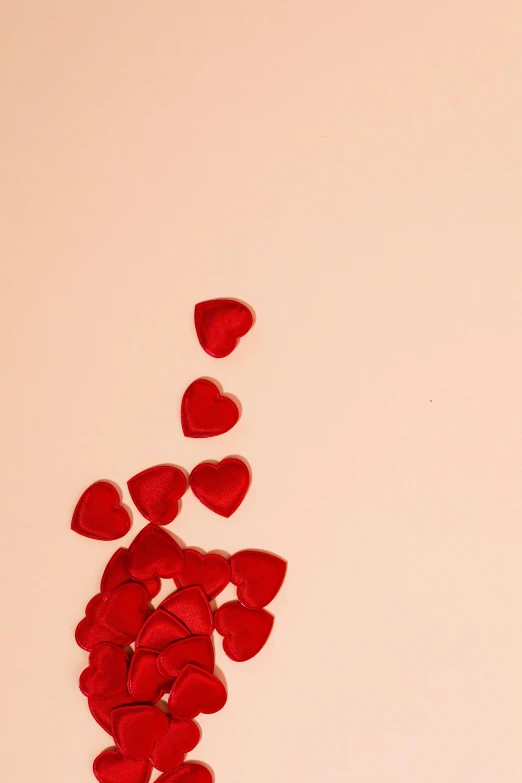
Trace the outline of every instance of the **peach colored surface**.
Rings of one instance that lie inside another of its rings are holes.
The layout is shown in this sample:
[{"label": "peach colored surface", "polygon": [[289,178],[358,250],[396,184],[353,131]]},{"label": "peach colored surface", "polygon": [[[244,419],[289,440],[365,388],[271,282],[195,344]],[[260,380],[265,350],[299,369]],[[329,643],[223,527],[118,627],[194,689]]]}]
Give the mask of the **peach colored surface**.
[{"label": "peach colored surface", "polygon": [[[186,543],[232,551],[254,545],[281,553],[291,562],[287,584],[272,606],[277,621],[270,643],[256,659],[240,666],[218,656],[228,682],[230,701],[222,714],[202,718],[203,740],[194,755],[212,765],[218,783],[520,783],[522,776],[521,252],[522,8],[518,0],[419,2],[180,0],[151,2],[3,2],[1,31],[2,103],[2,467],[1,515],[3,781],[90,783],[92,759],[109,741],[92,719],[76,684],[86,655],[74,645],[73,630],[115,544],[86,541],[67,529],[76,497],[93,479],[110,478],[119,483],[151,464],[169,460],[191,467],[202,459],[242,453],[252,465],[254,481],[243,507],[229,520],[220,519],[188,495],[174,529]],[[177,418],[181,393],[199,375],[214,376],[243,403],[243,418],[233,431],[211,442],[184,440]],[[231,358],[215,361],[200,350],[190,321],[195,300],[233,295],[253,304],[258,323]],[[135,515],[133,534],[144,524]]]}]

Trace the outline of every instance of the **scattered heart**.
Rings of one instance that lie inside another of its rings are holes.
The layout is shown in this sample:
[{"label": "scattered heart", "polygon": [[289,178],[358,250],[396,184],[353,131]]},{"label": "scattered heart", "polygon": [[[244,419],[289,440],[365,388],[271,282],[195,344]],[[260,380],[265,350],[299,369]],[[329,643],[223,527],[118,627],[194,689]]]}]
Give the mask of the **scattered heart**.
[{"label": "scattered heart", "polygon": [[152,764],[147,760],[139,762],[135,762],[125,758],[117,751],[109,749],[102,752],[95,760],[93,766],[93,772],[99,783],[148,783],[152,773]]},{"label": "scattered heart", "polygon": [[168,731],[164,736],[156,740],[154,750],[150,757],[150,760],[155,768],[162,772],[178,767],[183,762],[185,755],[196,747],[200,739],[200,729],[193,721],[187,720],[178,720],[171,717]]},{"label": "scattered heart", "polygon": [[175,679],[187,664],[192,664],[213,673],[214,665],[214,650],[212,642],[209,636],[191,636],[168,645],[158,656],[157,661],[157,667],[160,673],[167,678]]},{"label": "scattered heart", "polygon": [[184,549],[184,564],[182,569],[174,578],[175,584],[179,587],[184,587],[192,585],[200,585],[206,594],[209,600],[213,599],[226,587],[230,580],[230,568],[229,561],[221,555],[213,553],[202,555],[196,549]]},{"label": "scattered heart", "polygon": [[120,494],[114,485],[106,481],[97,481],[88,487],[81,496],[77,503],[72,517],[71,526],[72,530],[88,538],[105,541],[118,539],[125,535],[130,530],[131,520],[129,513],[120,503]]},{"label": "scattered heart", "polygon": [[194,315],[196,332],[202,348],[210,355],[216,358],[222,358],[229,355],[236,347],[240,338],[249,331],[253,324],[253,314],[247,306],[236,300],[224,299],[215,299],[196,303]]},{"label": "scattered heart", "polygon": [[125,758],[135,761],[142,761],[146,759],[154,752],[155,741],[167,733],[169,726],[169,717],[155,706],[141,704],[119,707],[113,710],[111,716],[112,733],[118,750]]},{"label": "scattered heart", "polygon": [[79,684],[81,692],[89,698],[102,698],[126,692],[127,686],[127,674],[129,666],[129,657],[121,647],[109,642],[103,642],[94,647],[89,656],[89,665],[81,674]]},{"label": "scattered heart", "polygon": [[215,675],[189,663],[184,668],[175,681],[170,694],[168,704],[171,716],[181,719],[193,719],[200,713],[210,714],[221,710],[227,701],[227,693],[224,685]]},{"label": "scattered heart", "polygon": [[214,617],[215,627],[218,633],[223,636],[223,648],[228,657],[237,662],[247,661],[256,655],[264,646],[272,630],[274,618],[271,614],[262,609],[248,609],[236,600],[225,604],[218,608]]},{"label": "scattered heart", "polygon": [[234,427],[239,418],[239,410],[234,400],[229,397],[221,395],[219,388],[211,380],[200,378],[190,384],[183,396],[181,406],[181,420],[183,432],[186,437],[197,438],[204,438],[213,437],[225,433]]},{"label": "scattered heart", "polygon": [[169,613],[179,620],[192,634],[200,635],[211,634],[213,625],[212,612],[208,599],[202,588],[198,584],[175,591],[160,604],[159,609],[163,610]]},{"label": "scattered heart", "polygon": [[183,555],[181,549],[173,537],[165,530],[153,524],[149,524],[138,534],[129,547],[129,570],[133,577],[140,581],[145,581],[154,577],[168,578],[173,577],[180,571],[183,565]]},{"label": "scattered heart", "polygon": [[147,703],[154,703],[160,700],[162,695],[169,692],[173,683],[173,678],[160,673],[158,666],[158,651],[143,647],[138,647],[132,657],[128,673],[128,692],[136,702]]},{"label": "scattered heart", "polygon": [[140,472],[128,481],[129,492],[136,506],[144,518],[150,522],[159,525],[169,525],[177,515],[179,510],[179,502],[187,488],[187,480],[184,472],[172,465],[159,465]]},{"label": "scattered heart", "polygon": [[231,576],[232,583],[237,586],[237,597],[242,604],[249,608],[263,608],[273,600],[279,591],[284,580],[287,566],[286,561],[270,553],[256,550],[243,550],[231,556],[230,560]]},{"label": "scattered heart", "polygon": [[202,462],[194,468],[190,476],[190,485],[193,492],[203,505],[220,515],[228,518],[234,513],[242,502],[248,490],[250,483],[250,472],[245,462],[239,458],[229,457],[216,464],[211,462]]}]

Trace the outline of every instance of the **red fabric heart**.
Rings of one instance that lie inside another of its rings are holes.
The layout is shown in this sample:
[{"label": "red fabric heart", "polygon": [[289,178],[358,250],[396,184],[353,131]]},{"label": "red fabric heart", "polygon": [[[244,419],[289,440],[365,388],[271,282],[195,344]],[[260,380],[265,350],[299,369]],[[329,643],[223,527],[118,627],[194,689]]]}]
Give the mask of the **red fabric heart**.
[{"label": "red fabric heart", "polygon": [[194,719],[199,713],[212,714],[223,708],[227,700],[227,693],[224,685],[215,675],[189,663],[184,668],[175,681],[170,694],[168,704],[171,715],[179,719]]},{"label": "red fabric heart", "polygon": [[189,630],[176,618],[162,609],[158,608],[146,621],[143,625],[136,639],[136,647],[144,647],[158,651],[175,641],[186,637],[190,635]]},{"label": "red fabric heart", "polygon": [[176,541],[167,531],[150,523],[138,534],[129,547],[129,569],[133,577],[140,581],[145,581],[154,577],[169,578],[175,576],[181,569],[183,565],[183,553]]},{"label": "red fabric heart", "polygon": [[214,650],[212,642],[209,636],[192,636],[168,645],[159,655],[157,659],[157,667],[160,673],[166,678],[175,679],[187,664],[192,664],[213,673],[214,665]]},{"label": "red fabric heart", "polygon": [[210,380],[203,378],[199,378],[189,385],[183,396],[181,406],[181,420],[183,432],[186,437],[197,438],[213,437],[229,431],[237,422],[239,418],[239,409],[235,402],[229,397],[221,395],[219,388]]},{"label": "red fabric heart", "polygon": [[[198,763],[188,763],[181,766],[160,776],[154,783],[213,783],[213,776],[209,769]],[[131,780],[129,783],[133,783]]]},{"label": "red fabric heart", "polygon": [[159,465],[140,472],[128,481],[129,492],[136,506],[144,518],[157,525],[169,525],[177,515],[179,510],[179,501],[187,489],[187,480],[183,471],[171,465]]},{"label": "red fabric heart", "polygon": [[122,648],[112,643],[105,642],[97,645],[93,648],[89,656],[89,665],[82,673],[79,681],[80,691],[89,698],[104,697],[124,693],[127,687],[127,675],[129,664],[129,657]]},{"label": "red fabric heart", "polygon": [[248,490],[250,483],[250,472],[245,462],[235,457],[227,457],[217,464],[206,462],[201,463],[194,468],[190,476],[190,485],[193,492],[202,504],[214,512],[228,518],[235,512],[243,500]]},{"label": "red fabric heart", "polygon": [[193,549],[184,549],[184,564],[182,569],[174,578],[175,584],[179,587],[194,585],[200,585],[205,592],[209,600],[213,599],[226,587],[230,580],[230,568],[228,560],[221,555],[212,553],[204,555]]},{"label": "red fabric heart", "polygon": [[134,761],[141,761],[146,759],[153,753],[156,740],[165,735],[169,727],[169,717],[159,709],[153,706],[140,704],[120,707],[113,710],[111,718],[112,731],[116,746],[119,751],[124,757]]},{"label": "red fabric heart", "polygon": [[222,358],[230,354],[236,347],[240,338],[248,332],[253,324],[253,314],[247,306],[235,300],[225,299],[215,299],[201,302],[195,305],[195,327],[200,344],[207,353],[216,358]]},{"label": "red fabric heart", "polygon": [[108,734],[112,734],[111,721],[111,716],[113,709],[133,703],[132,697],[126,692],[124,693],[102,698],[92,698],[88,700],[89,710],[96,721]]},{"label": "red fabric heart", "polygon": [[[106,598],[111,591],[128,581],[134,581],[129,569],[128,562],[128,549],[121,547],[114,554],[109,561],[102,576],[100,588],[102,595]],[[142,584],[146,586],[151,599],[157,595],[161,588],[161,581],[159,577],[153,577]]]},{"label": "red fabric heart", "polygon": [[158,670],[157,662],[159,653],[155,650],[139,646],[132,657],[128,674],[128,691],[136,702],[149,703],[154,703],[160,700],[163,694],[169,692],[173,683],[173,677],[165,676]]},{"label": "red fabric heart", "polygon": [[100,618],[100,623],[119,635],[126,638],[128,644],[135,640],[145,619],[150,613],[148,592],[144,585],[134,582],[127,582],[110,593]]},{"label": "red fabric heart", "polygon": [[106,481],[98,481],[89,486],[80,497],[73,513],[71,524],[72,530],[88,538],[107,541],[121,538],[129,531],[131,524],[130,516],[126,509],[121,506],[119,493],[115,486]]},{"label": "red fabric heart", "polygon": [[85,650],[90,651],[97,645],[104,642],[112,642],[118,645],[122,646],[128,643],[127,637],[123,636],[117,632],[103,625],[100,621],[106,607],[106,603],[101,594],[97,594],[88,602],[85,612],[85,617],[78,623],[75,633],[75,638],[78,645]]},{"label": "red fabric heart", "polygon": [[200,731],[198,726],[192,721],[170,719],[169,729],[165,735],[156,741],[154,750],[150,757],[150,760],[155,768],[163,772],[170,770],[182,764],[185,755],[196,747],[200,739]]},{"label": "red fabric heart", "polygon": [[270,553],[254,550],[243,550],[230,557],[231,579],[232,583],[237,586],[237,597],[243,605],[249,608],[263,608],[273,600],[279,591],[284,580],[288,564],[282,559]]},{"label": "red fabric heart", "polygon": [[132,761],[123,757],[118,751],[110,749],[102,752],[95,760],[93,766],[93,772],[99,783],[148,783],[152,773],[152,765],[148,760],[137,762]]},{"label": "red fabric heart", "polygon": [[205,593],[199,585],[195,585],[178,590],[173,593],[164,600],[159,608],[169,613],[178,619],[189,630],[191,634],[202,635],[209,635],[212,631],[213,624],[211,607]]},{"label": "red fabric heart", "polygon": [[264,646],[272,630],[274,618],[271,614],[262,609],[249,609],[243,606],[237,601],[231,601],[219,607],[215,614],[214,621],[217,632],[224,637],[223,642],[223,648],[228,657],[235,661],[242,662],[254,657]]}]

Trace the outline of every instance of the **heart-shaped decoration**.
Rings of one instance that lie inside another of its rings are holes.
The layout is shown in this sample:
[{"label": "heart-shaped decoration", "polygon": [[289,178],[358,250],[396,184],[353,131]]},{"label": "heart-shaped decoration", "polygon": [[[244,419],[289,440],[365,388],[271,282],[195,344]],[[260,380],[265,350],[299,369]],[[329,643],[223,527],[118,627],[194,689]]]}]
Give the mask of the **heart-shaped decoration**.
[{"label": "heart-shaped decoration", "polygon": [[[101,581],[100,588],[102,595],[106,598],[111,591],[128,581],[133,581],[133,578],[129,570],[128,559],[129,550],[121,546],[114,554],[109,561],[104,571]],[[151,599],[157,595],[161,588],[161,580],[157,577],[153,577],[142,584],[146,586]]]},{"label": "heart-shaped decoration", "polygon": [[127,688],[127,675],[129,664],[129,659],[126,653],[121,647],[109,642],[103,642],[94,647],[89,656],[89,665],[81,674],[79,684],[81,692],[89,698],[102,698],[126,692]]},{"label": "heart-shaped decoration", "polygon": [[179,587],[184,587],[192,585],[200,585],[206,594],[209,600],[213,599],[226,587],[230,580],[230,566],[228,560],[221,555],[213,553],[203,555],[193,549],[184,549],[184,564],[182,569],[174,578],[175,584]]},{"label": "heart-shaped decoration", "polygon": [[183,396],[181,406],[181,420],[183,432],[186,437],[197,438],[213,437],[229,431],[237,422],[239,418],[239,409],[235,402],[229,397],[222,395],[217,385],[205,378],[199,378],[189,385]]},{"label": "heart-shaped decoration", "polygon": [[169,717],[162,711],[155,706],[141,704],[119,707],[113,710],[111,717],[112,733],[118,750],[125,758],[135,761],[141,761],[146,759],[153,753],[156,740],[165,735],[169,727]]},{"label": "heart-shaped decoration", "polygon": [[168,731],[165,735],[156,741],[154,750],[150,758],[150,760],[155,768],[162,772],[178,767],[183,762],[185,754],[194,749],[197,745],[200,739],[200,732],[199,728],[193,721],[185,720],[177,720],[171,718]]},{"label": "heart-shaped decoration", "polygon": [[194,719],[199,713],[212,714],[223,708],[227,700],[227,693],[224,685],[215,675],[189,663],[181,672],[175,681],[170,694],[168,704],[171,715],[179,719]]},{"label": "heart-shaped decoration", "polygon": [[248,490],[250,483],[250,472],[245,462],[238,458],[229,457],[216,464],[211,462],[202,462],[194,468],[190,476],[190,485],[193,492],[200,501],[204,505],[212,511],[220,515],[228,518],[235,512],[243,500]]},{"label": "heart-shaped decoration", "polygon": [[128,643],[126,635],[124,636],[102,624],[100,620],[106,608],[106,602],[101,594],[97,594],[88,602],[85,612],[85,617],[78,623],[75,633],[75,638],[78,645],[83,649],[91,652],[95,646],[104,642],[112,642],[118,645],[122,646]]},{"label": "heart-shaped decoration", "polygon": [[202,348],[210,355],[216,358],[222,358],[229,355],[236,347],[240,338],[249,331],[253,324],[253,314],[247,306],[236,300],[224,299],[215,299],[196,303],[194,316],[197,335]]},{"label": "heart-shaped decoration", "polygon": [[209,635],[212,631],[213,626],[212,611],[208,600],[202,588],[198,585],[183,588],[173,593],[164,600],[158,608],[168,612],[180,621],[193,635]]},{"label": "heart-shaped decoration", "polygon": [[72,516],[71,526],[72,530],[88,538],[107,541],[121,538],[130,530],[131,520],[129,513],[120,503],[120,495],[116,487],[106,481],[98,481],[89,486],[83,493],[78,501]]},{"label": "heart-shaped decoration", "polygon": [[148,783],[152,773],[152,765],[148,760],[137,762],[132,761],[123,757],[118,751],[109,749],[102,752],[95,760],[93,766],[93,772],[99,783]]},{"label": "heart-shaped decoration", "polygon": [[162,609],[158,608],[146,621],[142,627],[136,639],[136,647],[143,647],[158,651],[175,641],[186,637],[190,635],[189,630],[176,618]]},{"label": "heart-shaped decoration", "polygon": [[237,586],[237,597],[242,604],[249,608],[263,608],[273,600],[279,591],[284,580],[288,564],[282,559],[270,553],[256,550],[243,550],[230,557],[231,579],[232,583]]},{"label": "heart-shaped decoration", "polygon": [[168,645],[158,656],[157,661],[157,667],[160,673],[167,679],[174,680],[180,673],[187,664],[192,664],[213,673],[214,665],[214,650],[212,642],[209,636],[191,636]]},{"label": "heart-shaped decoration", "polygon": [[126,692],[124,693],[102,698],[90,698],[88,702],[89,710],[96,721],[108,734],[112,734],[111,723],[111,718],[112,712],[115,708],[134,703],[132,697]]},{"label": "heart-shaped decoration", "polygon": [[213,783],[213,776],[209,769],[198,763],[188,763],[181,766],[160,776],[154,783]]},{"label": "heart-shaped decoration", "polygon": [[183,552],[173,537],[165,530],[152,524],[150,524],[141,530],[129,547],[129,569],[134,579],[144,582],[154,577],[167,578],[174,577],[181,569],[183,565]]},{"label": "heart-shaped decoration", "polygon": [[129,492],[136,506],[144,518],[150,522],[159,525],[169,525],[177,515],[179,510],[179,501],[187,489],[187,480],[183,471],[171,465],[159,465],[140,472],[128,481]]},{"label": "heart-shaped decoration", "polygon": [[145,586],[136,582],[127,582],[110,593],[100,618],[100,623],[126,639],[127,645],[134,641],[139,632],[144,621],[150,613],[149,600],[149,594]]},{"label": "heart-shaped decoration", "polygon": [[159,670],[157,664],[159,652],[155,650],[139,646],[132,657],[128,674],[128,691],[136,702],[147,703],[154,703],[160,700],[162,695],[170,691],[174,677],[165,677]]},{"label": "heart-shaped decoration", "polygon": [[238,601],[233,601],[222,605],[216,612],[214,617],[215,627],[218,633],[223,636],[223,648],[228,657],[235,661],[240,662],[248,660],[255,656],[264,646],[272,630],[274,618],[271,614],[262,609],[250,609],[245,607]]}]

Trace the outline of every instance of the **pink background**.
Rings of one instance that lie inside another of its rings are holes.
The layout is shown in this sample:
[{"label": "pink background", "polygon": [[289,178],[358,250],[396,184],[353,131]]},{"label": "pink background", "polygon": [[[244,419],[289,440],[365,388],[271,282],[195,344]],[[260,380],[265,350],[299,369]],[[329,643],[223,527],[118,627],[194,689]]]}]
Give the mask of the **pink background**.
[{"label": "pink background", "polygon": [[[522,7],[519,0],[417,2],[184,0],[79,2],[4,2],[1,27],[2,111],[2,415],[1,572],[4,600],[1,656],[4,781],[90,783],[92,758],[109,744],[75,685],[87,656],[74,645],[73,630],[115,544],[91,542],[67,530],[75,499],[91,481],[107,477],[121,484],[142,468],[168,460],[190,468],[202,459],[242,453],[253,466],[254,484],[240,511],[226,522],[188,496],[174,531],[188,544],[231,551],[250,546],[271,549],[290,560],[288,583],[273,604],[275,631],[262,655],[239,666],[219,655],[231,695],[225,711],[202,719],[204,738],[194,755],[213,767],[217,783],[519,783],[522,779],[522,731],[521,298]],[[183,439],[178,422],[179,399],[187,384],[202,374],[215,377],[243,402],[243,418],[233,432],[207,443]],[[228,360],[214,361],[199,348],[191,322],[195,301],[222,295],[241,297],[256,309],[257,326]],[[136,514],[133,535],[144,524]]]}]

